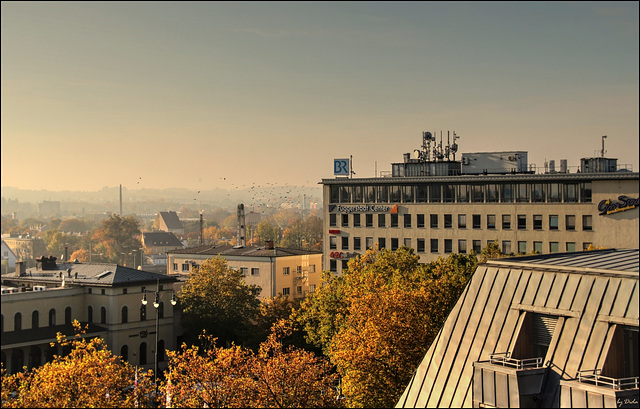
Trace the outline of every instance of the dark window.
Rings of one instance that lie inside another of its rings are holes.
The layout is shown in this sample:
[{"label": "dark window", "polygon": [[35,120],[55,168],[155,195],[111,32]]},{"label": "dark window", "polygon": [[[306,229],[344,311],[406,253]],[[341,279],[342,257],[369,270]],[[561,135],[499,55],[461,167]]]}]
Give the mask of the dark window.
[{"label": "dark window", "polygon": [[251,276],[259,276],[259,268],[255,267],[252,267],[251,270]]},{"label": "dark window", "polygon": [[452,240],[450,239],[444,239],[444,252],[447,253],[452,253]]},{"label": "dark window", "polygon": [[441,185],[439,184],[434,184],[429,187],[430,199],[429,201],[432,203],[440,203],[442,200],[442,192]]},{"label": "dark window", "polygon": [[474,252],[479,253],[483,250],[482,249],[481,240],[473,240],[472,242],[473,250]]},{"label": "dark window", "polygon": [[330,249],[337,249],[337,237],[335,236],[331,236],[329,237],[330,241]]},{"label": "dark window", "polygon": [[348,270],[348,260],[341,260],[341,269],[343,272]]},{"label": "dark window", "polygon": [[354,214],[353,217],[353,226],[356,227],[360,227],[361,225],[361,215],[359,214]]},{"label": "dark window", "polygon": [[548,201],[551,202],[561,202],[562,200],[562,196],[561,185],[558,183],[552,183],[548,185]]},{"label": "dark window", "polygon": [[373,227],[373,214],[367,214],[365,215],[366,221],[366,227]]},{"label": "dark window", "polygon": [[405,214],[403,215],[404,219],[404,227],[407,228],[411,228],[411,214]]},{"label": "dark window", "polygon": [[416,202],[420,203],[424,203],[428,201],[428,189],[426,185],[418,185],[416,188]]},{"label": "dark window", "polygon": [[458,228],[461,229],[466,228],[466,214],[458,214]]},{"label": "dark window", "polygon": [[433,228],[438,228],[438,215],[436,214],[431,214],[430,217],[430,227]]},{"label": "dark window", "polygon": [[371,186],[365,186],[364,189],[364,193],[365,197],[364,198],[365,202],[370,203],[375,203],[376,200],[375,195],[375,187]]},{"label": "dark window", "polygon": [[590,215],[583,215],[583,230],[586,231],[590,231],[593,229],[592,222],[592,216]]},{"label": "dark window", "polygon": [[523,230],[527,228],[526,217],[526,215],[517,215],[517,220],[518,228],[519,230]]},{"label": "dark window", "polygon": [[331,259],[330,262],[330,271],[335,272],[337,272],[337,261],[335,259]]},{"label": "dark window", "polygon": [[344,250],[348,250],[349,246],[348,245],[348,237],[344,236],[342,237],[341,238],[341,249]]},{"label": "dark window", "polygon": [[69,325],[72,321],[72,317],[71,319],[72,314],[71,307],[66,307],[65,310],[65,324]]},{"label": "dark window", "polygon": [[467,252],[467,245],[466,240],[462,239],[459,239],[458,242],[458,252],[462,254],[466,254]]},{"label": "dark window", "polygon": [[353,250],[361,250],[361,238],[359,237],[354,237],[353,239],[354,241]]},{"label": "dark window", "polygon": [[124,361],[128,361],[128,347],[127,345],[123,345],[121,348],[120,354],[122,358],[120,358]]},{"label": "dark window", "polygon": [[350,203],[351,199],[351,186],[341,186],[339,190],[340,192],[340,202],[343,203]]},{"label": "dark window", "polygon": [[519,202],[529,202],[529,185],[525,184],[519,184],[517,185],[516,186],[516,201]]},{"label": "dark window", "polygon": [[430,239],[431,251],[431,253],[437,253],[438,251],[438,239]]},{"label": "dark window", "polygon": [[398,214],[396,213],[390,215],[391,222],[390,223],[390,227],[398,227]]},{"label": "dark window", "polygon": [[337,215],[334,213],[332,213],[328,216],[330,216],[330,225],[331,227],[335,227],[337,224]]},{"label": "dark window", "polygon": [[408,186],[403,186],[402,191],[403,189],[403,202],[406,203],[410,203],[414,202],[414,186],[410,185],[406,185]]},{"label": "dark window", "polygon": [[502,184],[501,187],[501,202],[509,203],[514,201],[514,189],[512,184]]},{"label": "dark window", "polygon": [[106,324],[107,319],[106,314],[107,316],[107,312],[105,307],[101,307],[101,321],[100,319],[101,324]]},{"label": "dark window", "polygon": [[18,312],[14,315],[14,331],[20,331],[22,328],[22,323],[21,314],[22,313]]},{"label": "dark window", "polygon": [[425,239],[421,238],[418,238],[417,241],[417,252],[425,252]]},{"label": "dark window", "polygon": [[473,229],[480,229],[482,228],[481,223],[481,215],[477,214],[474,214],[472,217],[473,225]]},{"label": "dark window", "polygon": [[509,214],[503,214],[502,217],[502,228],[503,230],[507,230],[511,228],[511,215]]},{"label": "dark window", "polygon": [[52,309],[49,310],[49,326],[55,326],[56,324],[56,310],[52,308]]},{"label": "dark window", "polygon": [[489,202],[498,202],[499,197],[498,190],[498,185],[494,184],[489,184],[487,185],[486,186],[486,201]]},{"label": "dark window", "polygon": [[333,203],[338,203],[339,201],[339,187],[334,185],[330,186],[330,202]]},{"label": "dark window", "polygon": [[123,288],[123,294],[127,294],[128,293],[128,289],[127,288]]},{"label": "dark window", "polygon": [[535,313],[525,312],[525,314],[521,331],[518,336],[512,356],[517,359],[524,359],[540,357],[544,359],[547,354],[548,349],[554,334],[557,321],[557,317]]},{"label": "dark window", "polygon": [[387,185],[380,185],[382,186],[378,186],[377,193],[377,202],[380,203],[388,203],[389,201],[389,190]]},{"label": "dark window", "polygon": [[92,306],[88,306],[87,316],[88,320],[88,323],[93,323],[93,310]]},{"label": "dark window", "polygon": [[390,202],[397,203],[401,202],[401,196],[400,187],[398,186],[393,185],[389,187],[390,198]]},{"label": "dark window", "polygon": [[341,217],[342,220],[341,221],[342,227],[348,227],[349,225],[349,214],[342,214]]},{"label": "dark window", "polygon": [[536,230],[542,230],[542,226],[543,222],[542,219],[542,215],[533,215],[533,229]]},{"label": "dark window", "polygon": [[417,214],[417,223],[416,223],[418,228],[424,228],[425,226],[425,215],[423,214]]},{"label": "dark window", "polygon": [[537,183],[532,185],[532,201],[535,202],[545,202],[545,196],[544,185],[542,184]]},{"label": "dark window", "polygon": [[583,183],[580,185],[581,191],[581,202],[586,203],[590,203],[592,200],[592,189],[591,182],[586,182],[588,183]]},{"label": "dark window", "polygon": [[575,230],[576,226],[576,219],[575,215],[566,215],[566,227],[565,225],[566,230]]},{"label": "dark window", "polygon": [[127,306],[123,306],[121,312],[121,319],[122,323],[127,323],[128,321],[128,310]]},{"label": "dark window", "polygon": [[564,201],[567,202],[578,202],[579,190],[579,184],[567,184],[565,185],[564,196]]},{"label": "dark window", "polygon": [[450,203],[455,201],[455,187],[456,186],[447,184],[442,186],[443,196],[443,202],[447,202]]},{"label": "dark window", "polygon": [[399,243],[398,238],[391,238],[391,250],[394,251],[398,249],[399,245]]},{"label": "dark window", "polygon": [[452,215],[450,214],[445,214],[444,217],[444,228],[452,228]]},{"label": "dark window", "polygon": [[147,364],[147,346],[146,342],[142,342],[140,345],[139,349],[139,353],[140,365],[144,365]]},{"label": "dark window", "polygon": [[471,201],[474,202],[484,202],[484,186],[482,185],[472,185],[471,188]]},{"label": "dark window", "polygon": [[378,217],[378,227],[385,227],[386,214],[379,214]]},{"label": "dark window", "polygon": [[32,312],[32,329],[35,329],[39,327],[39,313],[37,310]]},{"label": "dark window", "polygon": [[105,295],[106,293],[105,289],[101,289],[101,295]]},{"label": "dark window", "polygon": [[386,248],[386,239],[384,238],[379,238],[378,241],[378,245],[379,249],[383,249]]}]

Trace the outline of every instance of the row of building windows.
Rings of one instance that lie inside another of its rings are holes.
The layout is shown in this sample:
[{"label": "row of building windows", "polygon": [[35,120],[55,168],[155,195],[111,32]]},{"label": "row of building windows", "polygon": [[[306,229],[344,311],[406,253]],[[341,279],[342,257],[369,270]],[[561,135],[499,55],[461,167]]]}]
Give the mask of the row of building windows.
[{"label": "row of building windows", "polygon": [[[290,267],[283,267],[282,270],[283,275],[290,275]],[[309,264],[308,272],[311,273],[315,273],[316,271],[315,265],[311,264],[310,266]],[[302,274],[303,271],[302,266],[296,266],[296,274]]]},{"label": "row of building windows", "polygon": [[[22,330],[22,314],[18,311],[14,316],[14,331],[18,331]],[[39,328],[40,324],[39,319],[39,311],[32,311],[31,325],[31,329]],[[56,326],[56,312],[55,308],[49,309],[49,317],[48,326]],[[123,306],[121,310],[121,323],[128,323],[128,306]],[[65,324],[71,324],[72,320],[72,312],[71,307],[65,307]],[[100,310],[100,324],[107,324],[107,309],[103,306]],[[93,306],[87,306],[87,323],[93,323]],[[146,321],[146,305],[140,305],[140,321]],[[157,310],[158,318],[164,318],[164,303],[161,301]],[[1,331],[4,332],[4,315],[2,315]]]},{"label": "row of building windows", "polygon": [[[512,247],[512,241],[508,240],[503,240],[501,244],[502,253],[509,254],[515,253],[522,254],[532,251],[540,253],[546,252],[553,253],[561,251],[560,242],[552,241],[548,243],[548,247],[545,251],[542,241],[532,241],[533,247],[527,247],[527,241],[517,241],[517,249]],[[413,248],[419,253],[426,253],[426,243],[430,244],[429,248],[431,253],[453,253],[453,249],[454,239],[440,239],[434,238],[430,239],[418,238]],[[404,238],[402,243],[399,238],[390,238],[390,247],[387,247],[387,238],[379,237],[376,243],[380,249],[389,248],[394,251],[398,249],[401,245],[408,248],[412,248],[412,238]],[[350,249],[348,245],[348,241],[343,241],[343,245],[342,250],[349,250],[358,251],[363,250],[361,237],[353,237],[353,247]],[[468,250],[467,239],[457,239],[457,253],[466,254]],[[471,249],[477,253],[481,251],[483,245],[482,240],[470,240],[471,244]],[[566,242],[562,251],[572,252],[576,250],[576,242]],[[364,249],[374,248],[374,237],[366,237]],[[585,250],[593,243],[589,242],[582,242],[582,250]],[[487,240],[487,245],[497,240]],[[443,247],[438,246],[441,241],[443,241]]]},{"label": "row of building windows", "polygon": [[[22,348],[14,348],[11,352],[11,364],[10,373],[18,373],[26,366],[30,369],[39,367],[42,363],[42,348],[36,345],[29,346],[28,357],[28,361],[25,365],[25,355]],[[58,351],[58,346],[54,344],[53,346],[46,347],[44,351],[44,359],[45,363],[53,361],[54,355],[67,356],[71,351],[70,346],[63,346],[61,352]],[[144,365],[148,363],[148,350],[146,342],[142,342],[139,346],[139,353],[140,365]],[[158,362],[164,362],[165,358],[165,340],[158,340]],[[121,346],[120,354],[123,361],[129,361],[129,349],[128,345]],[[7,368],[7,361],[5,351],[2,351],[2,363],[4,368]]]},{"label": "row of building windows", "polygon": [[515,202],[524,203],[590,203],[592,199],[592,187],[590,182],[583,183],[569,182],[547,183],[509,183],[441,184],[436,183],[432,184],[374,185],[330,185],[330,203],[462,203],[511,203]]},{"label": "row of building windows", "polygon": [[[450,214],[415,214],[415,228],[426,228],[427,215],[430,228],[454,228],[454,215]],[[547,230],[560,230],[560,220],[564,219],[564,229],[570,231],[576,230],[576,215],[565,215],[563,219],[558,215],[549,215],[547,221]],[[506,230],[512,229],[512,214],[506,214],[499,215],[493,214],[487,214],[485,221],[486,229],[497,229],[499,220],[501,229]],[[400,227],[399,223],[402,218],[402,227],[409,228],[414,227],[412,214],[389,214],[389,227]],[[361,213],[353,214],[341,214],[341,227],[349,227],[351,222],[352,227],[363,227]],[[593,229],[593,215],[582,215],[582,231],[589,231]],[[544,215],[532,215],[532,226],[534,230],[543,230]],[[476,229],[483,229],[483,217],[479,214],[473,214],[471,218],[471,228]],[[515,220],[517,229],[522,230],[527,229],[527,215],[517,214]],[[457,214],[457,229],[467,229],[467,214]],[[387,227],[387,214],[377,214],[377,227]],[[364,227],[374,227],[374,214],[366,213],[364,220]],[[331,212],[329,224],[332,227],[337,227],[338,214]]]},{"label": "row of building windows", "polygon": [[[296,289],[296,297],[300,297],[304,295],[302,286],[297,286]],[[282,295],[287,296],[291,294],[291,290],[290,287],[284,287],[282,291]],[[309,287],[309,291],[310,293],[314,293],[316,289],[316,284],[310,284]]]}]

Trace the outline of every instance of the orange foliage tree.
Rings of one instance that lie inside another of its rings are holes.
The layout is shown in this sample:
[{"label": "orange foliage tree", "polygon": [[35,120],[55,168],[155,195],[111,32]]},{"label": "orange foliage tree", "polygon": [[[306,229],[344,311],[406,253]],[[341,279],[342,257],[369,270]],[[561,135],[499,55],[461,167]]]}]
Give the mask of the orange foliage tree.
[{"label": "orange foliage tree", "polygon": [[57,333],[58,345],[71,347],[71,352],[65,356],[55,356],[53,361],[29,372],[6,375],[4,368],[2,375],[2,407],[119,407],[150,406],[152,386],[150,373],[138,375],[137,388],[133,388],[135,376],[133,367],[112,354],[103,340],[99,338],[87,339],[82,337],[83,332],[78,321],[74,321],[74,326],[78,332],[74,338],[68,340],[63,334]]},{"label": "orange foliage tree", "polygon": [[188,347],[184,343],[181,350],[167,352],[170,359],[167,380],[161,388],[164,396],[168,396],[166,404],[174,407],[339,407],[342,403],[337,398],[335,387],[338,374],[332,373],[330,363],[305,350],[283,346],[281,341],[291,330],[285,320],[280,320],[273,326],[271,334],[256,353],[249,349],[233,345],[228,348],[215,346],[216,339],[209,335],[201,335],[202,350],[196,346]]},{"label": "orange foliage tree", "polygon": [[294,313],[294,318],[305,326],[309,341],[321,347],[341,375],[343,392],[349,407],[387,407],[394,406],[414,371],[460,295],[477,264],[476,254],[464,255],[456,254],[429,264],[418,264],[419,257],[410,249],[403,247],[396,251],[384,250],[371,250],[350,261],[342,276],[325,275],[327,282]]}]

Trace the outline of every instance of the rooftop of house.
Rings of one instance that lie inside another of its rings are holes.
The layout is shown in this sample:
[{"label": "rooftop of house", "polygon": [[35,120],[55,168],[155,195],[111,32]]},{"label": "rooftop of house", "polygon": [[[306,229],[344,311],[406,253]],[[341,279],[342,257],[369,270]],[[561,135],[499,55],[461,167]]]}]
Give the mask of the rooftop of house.
[{"label": "rooftop of house", "polygon": [[223,256],[236,256],[259,257],[280,257],[306,255],[323,254],[319,251],[285,248],[279,247],[269,248],[269,246],[242,246],[242,247],[227,245],[204,245],[201,246],[183,249],[179,249],[167,252],[173,254],[198,255]]}]

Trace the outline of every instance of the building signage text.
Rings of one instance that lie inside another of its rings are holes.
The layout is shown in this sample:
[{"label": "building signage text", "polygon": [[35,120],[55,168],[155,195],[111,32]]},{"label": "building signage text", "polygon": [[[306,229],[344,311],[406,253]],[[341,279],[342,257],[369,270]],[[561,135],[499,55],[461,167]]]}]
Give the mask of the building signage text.
[{"label": "building signage text", "polygon": [[352,258],[356,257],[360,255],[359,253],[351,252],[334,251],[329,253],[330,258],[337,259]]},{"label": "building signage text", "polygon": [[330,205],[329,212],[337,211],[342,213],[363,212],[387,212],[391,209],[390,206],[380,205],[365,204],[363,205],[350,206],[334,205]]},{"label": "building signage text", "polygon": [[622,195],[618,197],[618,201],[606,200],[602,200],[598,205],[598,210],[600,211],[599,215],[606,215],[635,208],[640,205],[640,198],[633,198]]}]

